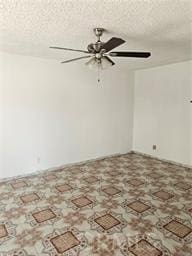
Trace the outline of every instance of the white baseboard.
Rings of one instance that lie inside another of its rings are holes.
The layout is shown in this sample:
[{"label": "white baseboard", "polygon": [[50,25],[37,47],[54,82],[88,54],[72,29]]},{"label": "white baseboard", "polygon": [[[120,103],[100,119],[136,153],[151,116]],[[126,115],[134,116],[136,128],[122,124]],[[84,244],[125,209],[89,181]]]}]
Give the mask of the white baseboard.
[{"label": "white baseboard", "polygon": [[168,163],[183,167],[187,168],[192,169],[192,166],[180,163],[170,160],[164,159],[144,153],[133,150],[130,151],[122,154],[123,153],[117,153],[100,157],[95,158],[87,160],[82,161],[80,162],[70,163],[55,167],[43,170],[39,170],[32,173],[20,175],[15,176],[11,177],[5,178],[0,179],[0,183],[11,180],[20,178],[24,178],[30,176],[34,176],[38,174],[42,174],[45,173],[59,170],[65,168],[74,166],[78,166],[84,164],[96,161],[103,160],[108,158],[115,157],[123,155],[130,154],[134,153],[140,155],[154,159],[155,159]]},{"label": "white baseboard", "polygon": [[145,153],[133,150],[130,152],[140,155],[145,156],[150,158],[155,159],[168,163],[173,164],[178,166],[187,168],[191,169],[192,167],[191,165],[189,165],[185,164],[170,160],[162,158],[155,156]]},{"label": "white baseboard", "polygon": [[117,157],[118,156],[127,154],[131,152],[130,150],[129,152],[121,154],[122,153],[116,153],[109,155],[98,157],[92,159],[86,160],[80,162],[68,163],[60,166],[52,167],[51,167],[47,169],[34,171],[35,172],[23,174],[10,177],[0,179],[0,183],[11,180],[20,178],[24,178],[30,176],[34,176],[38,174],[42,174],[45,173],[59,170],[65,168],[75,166],[77,166],[91,162],[97,161],[113,157]]}]

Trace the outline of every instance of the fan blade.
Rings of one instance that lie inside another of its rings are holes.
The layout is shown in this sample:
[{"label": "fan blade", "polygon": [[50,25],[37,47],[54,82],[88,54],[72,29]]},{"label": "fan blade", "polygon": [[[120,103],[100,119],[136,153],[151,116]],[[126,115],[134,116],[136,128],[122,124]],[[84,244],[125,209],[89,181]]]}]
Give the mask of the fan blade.
[{"label": "fan blade", "polygon": [[111,52],[108,54],[112,57],[128,57],[143,58],[147,58],[151,56],[151,53],[149,52]]},{"label": "fan blade", "polygon": [[70,51],[81,52],[86,53],[90,53],[87,51],[74,49],[68,48],[59,47],[51,46],[48,48],[54,49],[65,50]]},{"label": "fan blade", "polygon": [[120,38],[112,37],[110,40],[105,43],[102,47],[102,49],[105,49],[106,51],[107,52],[115,48],[124,43],[125,43],[125,40],[124,40]]},{"label": "fan blade", "polygon": [[111,62],[112,65],[116,65],[115,64],[108,56],[104,56],[104,58],[105,58],[110,62]]},{"label": "fan blade", "polygon": [[82,59],[87,58],[89,58],[93,55],[87,55],[89,56],[84,56],[72,59],[66,60],[67,61],[62,61],[61,64],[70,62]]}]

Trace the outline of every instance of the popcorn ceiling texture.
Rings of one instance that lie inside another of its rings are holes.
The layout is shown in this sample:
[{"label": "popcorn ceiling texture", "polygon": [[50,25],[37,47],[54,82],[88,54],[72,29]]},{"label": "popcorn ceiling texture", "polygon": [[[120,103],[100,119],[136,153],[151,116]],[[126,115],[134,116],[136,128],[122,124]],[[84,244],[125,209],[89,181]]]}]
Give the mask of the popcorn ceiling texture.
[{"label": "popcorn ceiling texture", "polygon": [[[82,54],[53,50],[49,49],[49,45],[55,45],[80,49],[85,49],[89,43],[95,40],[92,29],[100,26],[106,28],[107,32],[103,37],[103,41],[107,40],[112,36],[118,36],[126,39],[126,43],[117,50],[143,50],[152,52],[152,57],[146,60],[136,59],[118,59],[114,60],[119,64],[113,68],[132,68],[134,69],[153,66],[186,60],[191,58],[190,40],[191,20],[191,0],[185,0],[101,0],[43,0],[39,1],[29,0],[0,0],[0,50],[12,53],[61,60],[67,59]],[[84,63],[83,59],[79,64]]]}]

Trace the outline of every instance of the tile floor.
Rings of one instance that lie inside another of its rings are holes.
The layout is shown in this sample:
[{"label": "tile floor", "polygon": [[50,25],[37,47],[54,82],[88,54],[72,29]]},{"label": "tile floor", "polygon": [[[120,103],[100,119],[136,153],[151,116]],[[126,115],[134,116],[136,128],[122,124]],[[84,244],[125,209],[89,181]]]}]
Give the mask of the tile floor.
[{"label": "tile floor", "polygon": [[133,153],[124,155],[112,157],[71,166],[52,172],[48,172],[0,181],[0,256],[73,256],[77,255],[118,256],[124,255],[137,256],[192,256],[192,169],[179,166],[137,154]]}]

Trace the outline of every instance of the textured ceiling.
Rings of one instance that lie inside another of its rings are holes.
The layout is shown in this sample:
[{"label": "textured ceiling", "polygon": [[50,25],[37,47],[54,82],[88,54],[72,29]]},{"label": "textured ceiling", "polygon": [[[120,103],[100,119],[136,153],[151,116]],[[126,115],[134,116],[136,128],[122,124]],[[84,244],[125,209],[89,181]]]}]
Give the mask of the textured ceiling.
[{"label": "textured ceiling", "polygon": [[[113,59],[120,68],[132,68],[136,69],[159,65],[191,59],[191,47],[190,43],[191,35],[191,0],[0,0],[0,51],[18,54],[27,55],[60,60],[64,60],[73,57],[79,56],[82,54],[49,49],[50,45],[60,46],[81,49],[85,49],[89,43],[95,40],[92,30],[95,27],[104,27],[107,31],[102,38],[104,42],[112,36],[119,36],[126,40],[126,43],[118,48],[118,50],[143,50],[152,52],[152,58],[144,60],[140,59],[124,58]],[[81,65],[86,60],[80,60],[77,65]],[[74,63],[70,63],[69,65],[74,65]]]}]

